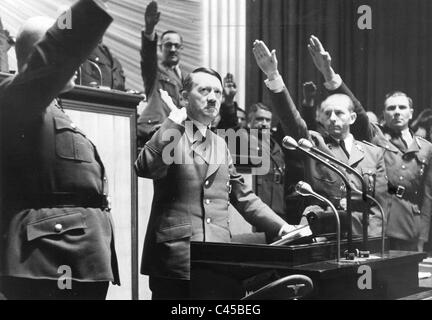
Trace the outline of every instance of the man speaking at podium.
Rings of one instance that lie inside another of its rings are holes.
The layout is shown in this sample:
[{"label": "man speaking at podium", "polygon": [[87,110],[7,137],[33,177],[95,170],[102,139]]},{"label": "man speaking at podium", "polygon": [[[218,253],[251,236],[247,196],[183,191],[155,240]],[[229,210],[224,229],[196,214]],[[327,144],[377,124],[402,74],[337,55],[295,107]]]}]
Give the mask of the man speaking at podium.
[{"label": "man speaking at podium", "polygon": [[172,111],[161,127],[145,145],[135,164],[138,176],[154,179],[154,197],[143,250],[141,272],[150,276],[150,287],[153,293],[153,299],[185,299],[189,297],[190,259],[190,241],[221,242],[230,242],[231,238],[229,222],[229,206],[233,205],[248,222],[275,237],[283,235],[293,229],[256,196],[245,183],[243,177],[236,172],[232,159],[224,139],[213,133],[208,127],[219,112],[222,95],[222,81],[220,75],[211,69],[199,68],[192,72],[185,80],[182,94],[187,106],[179,110],[164,91],[161,95],[163,100]]},{"label": "man speaking at podium", "polygon": [[[278,71],[278,66],[275,51],[270,52],[264,42],[255,40],[253,50],[257,64],[267,77],[266,84],[271,92],[274,109],[280,120],[284,133],[291,136],[296,140],[303,138],[310,140],[316,148],[348,164],[362,175],[367,185],[368,192],[384,206],[387,183],[383,153],[378,147],[355,140],[350,131],[350,127],[356,120],[353,101],[347,95],[339,94],[331,95],[321,103],[320,110],[323,125],[326,132],[322,134],[313,131],[309,131],[305,122],[298,111]],[[308,158],[306,162],[305,171],[306,179],[315,191],[330,200],[337,209],[346,209],[346,194],[345,187],[339,176],[320,163]],[[364,203],[362,199],[353,202],[352,223],[353,235],[362,235],[362,214]],[[369,220],[368,232],[369,236],[379,236],[381,232],[382,219],[377,207],[371,207],[369,212],[373,214]],[[361,190],[361,184],[355,176],[348,174],[348,180],[356,189]]]}]

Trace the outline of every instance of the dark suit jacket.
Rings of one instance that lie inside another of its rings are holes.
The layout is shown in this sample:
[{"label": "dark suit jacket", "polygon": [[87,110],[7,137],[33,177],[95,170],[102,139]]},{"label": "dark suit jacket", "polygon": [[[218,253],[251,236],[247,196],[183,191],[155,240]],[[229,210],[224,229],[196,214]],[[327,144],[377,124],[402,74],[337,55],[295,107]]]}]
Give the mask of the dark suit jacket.
[{"label": "dark suit jacket", "polygon": [[357,119],[353,126],[357,136],[378,146],[384,150],[384,157],[386,165],[386,171],[389,183],[394,186],[399,186],[405,188],[405,192],[403,197],[398,197],[393,194],[389,196],[387,229],[386,232],[388,236],[405,240],[415,240],[419,238],[425,241],[429,238],[430,221],[432,212],[432,144],[421,138],[415,137],[412,144],[406,148],[402,146],[398,142],[387,129],[379,126],[370,122],[365,110],[359,101],[343,82],[341,86],[335,91],[344,93],[350,96],[354,102],[357,115]]},{"label": "dark suit jacket", "polygon": [[[153,276],[180,279],[190,279],[190,241],[229,242],[231,238],[228,209],[231,203],[243,216],[247,221],[276,237],[284,221],[259,199],[245,183],[243,177],[236,172],[229,152],[224,139],[208,130],[205,143],[208,149],[207,157],[203,155],[202,149],[192,145],[194,139],[185,131],[185,127],[167,119],[142,150],[135,164],[138,176],[154,179],[154,197],[144,245],[141,272]],[[172,136],[177,137],[170,143]],[[177,161],[167,161],[170,159],[177,159]]]},{"label": "dark suit jacket", "polygon": [[180,78],[172,69],[165,66],[160,62],[158,62],[157,51],[157,44],[158,40],[157,35],[155,41],[149,41],[143,31],[142,36],[141,65],[141,72],[147,97],[147,105],[138,119],[137,133],[138,137],[138,145],[143,146],[150,138],[155,126],[161,124],[168,117],[170,110],[160,98],[159,89],[166,90],[176,106],[180,107],[180,92],[182,88],[182,83],[186,75],[182,70]]},{"label": "dark suit jacket", "polygon": [[[1,200],[2,204],[1,275],[27,278],[59,280],[58,268],[63,265],[70,266],[72,279],[80,281],[118,281],[117,264],[113,242],[113,233],[110,213],[96,207],[83,207],[87,200],[107,193],[105,170],[95,147],[53,100],[99,41],[113,19],[92,0],[79,0],[72,8],[73,28],[61,30],[56,24],[48,30],[46,35],[35,47],[23,72],[0,83],[1,127],[1,169],[2,181]],[[80,197],[83,201],[76,203],[70,200]],[[64,199],[55,204],[53,199]]]},{"label": "dark suit jacket", "polygon": [[[380,204],[385,207],[386,201],[386,197],[387,179],[385,175],[385,169],[383,153],[379,148],[359,141],[354,141],[354,145],[350,151],[350,157],[348,160],[339,145],[331,137],[312,131],[308,131],[306,124],[300,115],[289,94],[288,90],[286,88],[280,93],[271,93],[274,109],[280,118],[282,127],[285,133],[292,136],[296,140],[303,138],[309,139],[319,149],[347,163],[361,174],[368,186],[369,192],[376,197]],[[323,165],[315,161],[308,157],[305,157],[305,173],[307,182],[311,184],[312,188],[318,193],[329,199],[337,206],[339,206],[340,200],[346,196],[342,179]],[[364,207],[362,199],[354,202],[353,209],[353,235],[360,235],[362,230],[361,217],[361,209]],[[379,236],[381,232],[381,217],[377,208],[373,206],[370,210],[375,214],[370,218],[369,235],[375,236]],[[352,185],[361,191],[361,185],[357,178],[348,173],[347,176]],[[289,168],[287,168],[287,174],[289,174]]]}]

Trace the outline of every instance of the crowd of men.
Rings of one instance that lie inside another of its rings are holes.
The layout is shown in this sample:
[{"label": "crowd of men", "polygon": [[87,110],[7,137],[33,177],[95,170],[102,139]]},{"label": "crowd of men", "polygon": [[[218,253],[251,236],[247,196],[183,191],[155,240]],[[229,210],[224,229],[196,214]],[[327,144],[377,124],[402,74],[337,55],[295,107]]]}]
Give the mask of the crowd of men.
[{"label": "crowd of men", "polygon": [[[328,96],[322,101],[317,101],[314,83],[303,84],[304,99],[301,109],[297,108],[278,70],[278,62],[275,51],[270,51],[262,40],[253,42],[253,52],[258,66],[267,77],[265,82],[271,97],[271,107],[259,101],[250,107],[248,116],[234,101],[237,89],[232,73],[223,79],[215,70],[202,66],[187,74],[180,66],[183,37],[172,29],[158,35],[155,30],[161,16],[156,1],[151,1],[146,8],[141,41],[141,70],[147,103],[136,124],[141,150],[135,163],[136,174],[154,181],[154,195],[142,256],[141,273],[148,275],[154,299],[183,299],[190,296],[190,241],[227,242],[231,240],[230,211],[234,208],[259,231],[265,232],[268,239],[277,239],[295,229],[303,213],[316,207],[316,202],[298,206],[293,187],[301,180],[308,182],[314,190],[329,199],[340,210],[348,209],[343,179],[317,161],[281,147],[283,136],[309,140],[314,147],[349,165],[363,177],[368,193],[379,201],[386,214],[384,221],[373,204],[367,207],[368,220],[363,219],[364,201],[358,197],[353,200],[352,229],[355,236],[360,236],[366,223],[369,236],[378,236],[384,226],[392,250],[422,251],[429,240],[430,218],[432,210],[432,144],[423,138],[414,135],[409,126],[413,113],[413,103],[407,94],[397,91],[389,93],[384,100],[382,122],[371,121],[366,110],[332,67],[330,55],[317,37],[311,35],[308,46],[312,61],[323,77]],[[125,90],[123,71],[120,64],[100,40],[113,18],[106,11],[106,0],[79,0],[70,8],[74,27],[69,30],[60,28],[56,22],[46,18],[34,18],[24,23],[17,35],[15,46],[19,73],[0,83],[1,125],[1,175],[0,291],[9,299],[105,299],[110,282],[120,285],[110,207],[107,198],[107,182],[105,168],[96,148],[67,116],[57,98],[59,94],[71,90],[75,83]],[[258,134],[258,144],[270,163],[268,171],[255,179],[255,194],[236,169],[231,151],[217,129],[241,129],[272,133],[273,112],[279,120],[279,128],[267,139]],[[73,285],[71,290],[62,290],[57,286],[58,267],[66,264],[72,268]],[[347,172],[347,178],[356,189],[363,189],[357,178]],[[1,31],[0,46],[7,48],[13,43]],[[6,66],[4,55],[0,55],[1,66]],[[294,210],[296,219],[287,214]]]}]

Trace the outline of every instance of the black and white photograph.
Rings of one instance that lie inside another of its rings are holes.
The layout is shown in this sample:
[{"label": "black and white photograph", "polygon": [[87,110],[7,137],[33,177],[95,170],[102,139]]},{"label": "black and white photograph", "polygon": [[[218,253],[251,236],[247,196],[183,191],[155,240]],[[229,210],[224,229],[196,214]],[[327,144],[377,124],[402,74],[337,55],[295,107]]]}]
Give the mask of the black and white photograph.
[{"label": "black and white photograph", "polygon": [[432,300],[432,0],[0,0],[0,300],[165,300],[162,319],[227,318],[239,315],[259,318],[271,309],[267,302],[280,300]]}]

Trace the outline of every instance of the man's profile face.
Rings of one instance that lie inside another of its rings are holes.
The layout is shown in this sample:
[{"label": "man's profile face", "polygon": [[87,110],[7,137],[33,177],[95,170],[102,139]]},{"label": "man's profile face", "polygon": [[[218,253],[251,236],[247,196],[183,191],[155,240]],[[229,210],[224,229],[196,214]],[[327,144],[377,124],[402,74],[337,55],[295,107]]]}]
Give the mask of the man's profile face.
[{"label": "man's profile face", "polygon": [[182,41],[180,35],[176,33],[166,33],[161,40],[161,46],[162,58],[164,63],[169,66],[174,66],[178,64],[180,59],[180,53],[182,49]]},{"label": "man's profile face", "polygon": [[184,92],[186,98],[188,102],[187,107],[187,114],[193,119],[205,125],[210,124],[215,119],[219,112],[222,98],[222,85],[218,78],[212,75],[202,72],[200,72],[191,74],[193,82],[191,92]]},{"label": "man's profile face", "polygon": [[352,110],[352,102],[349,97],[344,95],[337,94],[329,97],[324,101],[322,102],[321,106],[320,115],[321,121],[325,129],[333,138],[340,139],[344,139],[349,132],[350,125],[355,122],[356,114]]},{"label": "man's profile face", "polygon": [[408,128],[409,122],[412,118],[413,114],[413,109],[409,105],[409,99],[405,96],[393,96],[386,99],[384,106],[383,116],[385,124],[390,128],[397,131],[401,131]]},{"label": "man's profile face", "polygon": [[252,118],[251,124],[250,125],[251,129],[270,129],[271,125],[272,117],[272,113],[269,111],[262,109],[258,108],[258,109],[255,113]]}]

